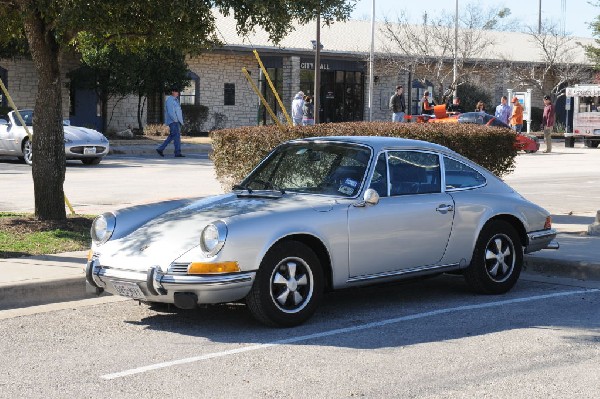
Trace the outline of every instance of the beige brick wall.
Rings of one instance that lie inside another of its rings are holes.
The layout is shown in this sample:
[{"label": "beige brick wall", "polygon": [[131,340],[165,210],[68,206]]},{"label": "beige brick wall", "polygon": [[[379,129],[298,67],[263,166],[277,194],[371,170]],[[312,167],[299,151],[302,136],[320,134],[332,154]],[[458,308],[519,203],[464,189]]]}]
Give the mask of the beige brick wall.
[{"label": "beige brick wall", "polygon": [[[252,126],[257,124],[257,113],[259,105],[259,100],[241,70],[243,66],[250,72],[254,83],[258,86],[259,69],[256,60],[253,55],[225,54],[218,54],[212,53],[193,58],[187,60],[189,69],[198,75],[200,79],[200,103],[209,107],[209,117],[204,126],[207,130],[211,130],[218,123],[219,115],[224,116],[224,127]],[[235,105],[224,105],[224,83],[235,83]]]}]

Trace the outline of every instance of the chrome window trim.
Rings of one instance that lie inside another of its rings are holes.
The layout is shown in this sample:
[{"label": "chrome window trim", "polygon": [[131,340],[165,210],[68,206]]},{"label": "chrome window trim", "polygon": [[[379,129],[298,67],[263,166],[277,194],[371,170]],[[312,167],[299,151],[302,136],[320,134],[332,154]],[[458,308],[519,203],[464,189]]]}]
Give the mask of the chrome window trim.
[{"label": "chrome window trim", "polygon": [[[442,177],[441,175],[442,181],[442,192],[453,192],[466,191],[475,189],[487,186],[488,183],[485,175],[476,169],[464,162],[453,157],[449,155],[440,153],[441,158]],[[462,164],[466,166],[475,171],[484,178],[485,182],[482,184],[475,186],[455,188],[447,189],[446,180],[446,169],[444,160],[444,156],[445,157],[452,160]]]}]

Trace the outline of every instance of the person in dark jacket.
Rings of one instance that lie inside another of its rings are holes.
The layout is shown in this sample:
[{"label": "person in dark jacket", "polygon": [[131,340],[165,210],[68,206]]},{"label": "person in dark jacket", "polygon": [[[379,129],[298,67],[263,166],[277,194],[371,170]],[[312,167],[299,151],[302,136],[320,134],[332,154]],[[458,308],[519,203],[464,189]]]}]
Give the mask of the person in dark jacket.
[{"label": "person in dark jacket", "polygon": [[459,113],[463,113],[464,112],[463,108],[460,104],[460,98],[458,97],[454,97],[453,99],[453,103],[448,105],[447,108],[447,112]]},{"label": "person in dark jacket", "polygon": [[396,88],[396,94],[392,95],[389,101],[389,107],[392,111],[392,122],[403,122],[405,114],[405,101],[403,93],[403,86],[399,84]]}]

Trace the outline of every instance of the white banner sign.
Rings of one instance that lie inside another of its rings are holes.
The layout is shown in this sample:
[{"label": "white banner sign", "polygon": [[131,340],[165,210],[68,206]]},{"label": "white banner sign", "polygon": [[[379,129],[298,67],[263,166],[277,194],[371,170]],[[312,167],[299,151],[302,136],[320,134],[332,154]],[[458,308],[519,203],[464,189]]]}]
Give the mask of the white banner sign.
[{"label": "white banner sign", "polygon": [[595,86],[588,86],[568,87],[566,90],[566,97],[593,97],[600,96],[600,86],[593,85]]}]

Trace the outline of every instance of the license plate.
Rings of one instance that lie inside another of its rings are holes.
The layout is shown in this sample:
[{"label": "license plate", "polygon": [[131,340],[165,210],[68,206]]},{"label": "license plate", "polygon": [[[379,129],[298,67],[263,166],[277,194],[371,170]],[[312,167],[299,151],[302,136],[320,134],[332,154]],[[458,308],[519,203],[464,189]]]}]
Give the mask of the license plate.
[{"label": "license plate", "polygon": [[115,289],[119,295],[136,299],[146,299],[144,294],[136,283],[124,282],[112,282]]},{"label": "license plate", "polygon": [[84,147],[84,154],[96,154],[96,147]]}]

